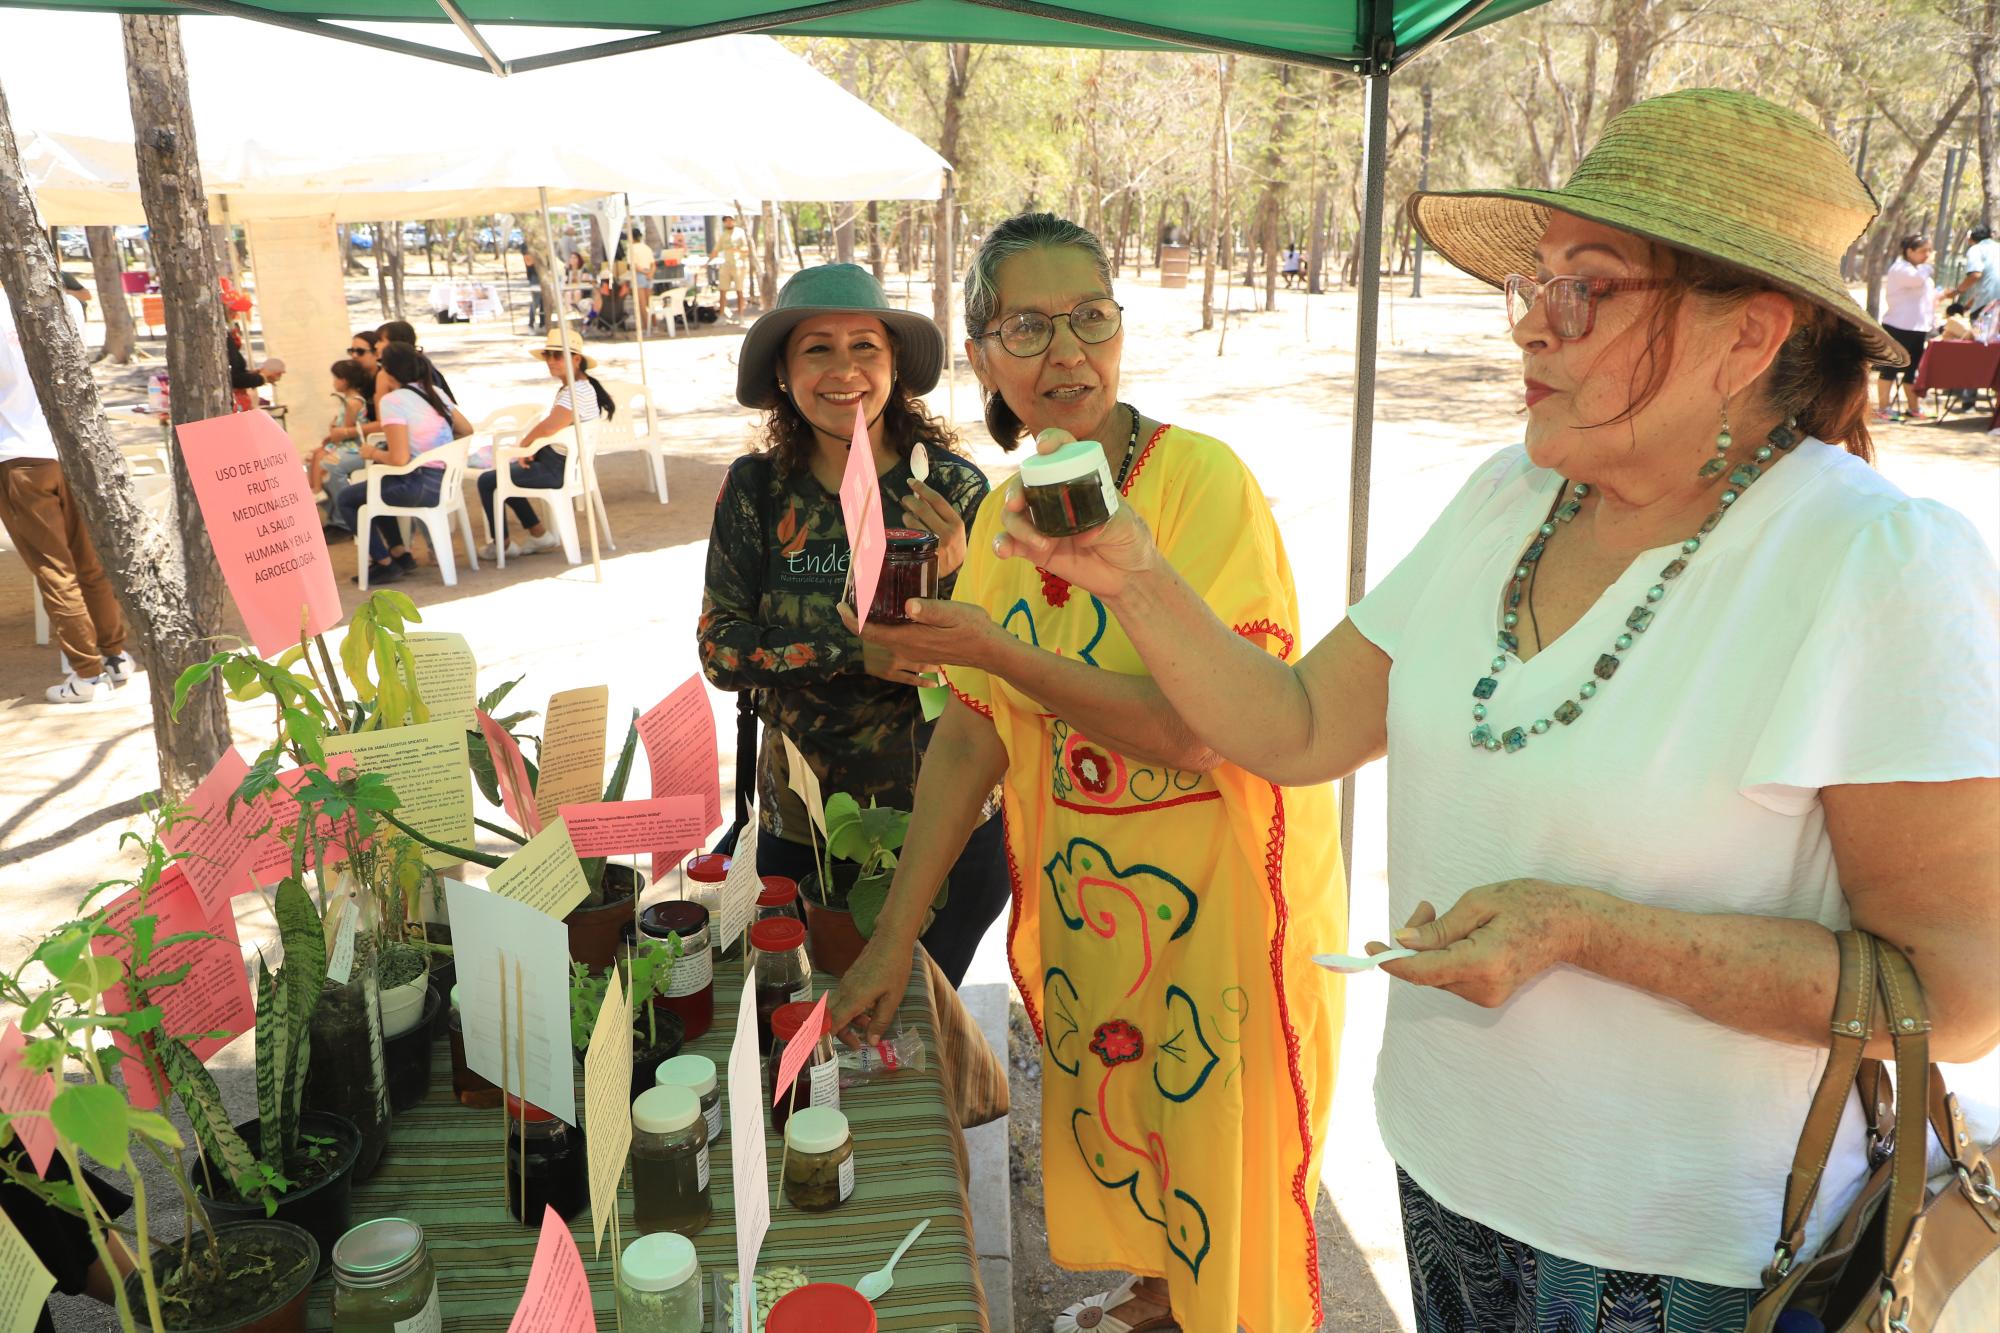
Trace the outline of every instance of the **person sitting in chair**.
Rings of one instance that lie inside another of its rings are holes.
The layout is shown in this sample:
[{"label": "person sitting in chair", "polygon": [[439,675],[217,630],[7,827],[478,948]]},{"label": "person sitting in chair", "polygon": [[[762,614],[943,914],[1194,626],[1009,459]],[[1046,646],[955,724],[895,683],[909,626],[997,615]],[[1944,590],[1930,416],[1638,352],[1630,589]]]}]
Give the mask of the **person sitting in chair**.
[{"label": "person sitting in chair", "polygon": [[[513,487],[558,490],[564,483],[569,445],[564,442],[574,422],[614,417],[616,409],[610,394],[598,380],[588,374],[593,362],[585,355],[581,335],[572,329],[549,329],[546,346],[535,354],[543,361],[549,375],[561,384],[550,412],[516,442],[522,449],[543,440],[548,442],[523,459],[509,463]],[[506,506],[526,532],[521,539],[504,544],[509,558],[556,550],[562,539],[545,526],[528,500],[513,495]],[[504,530],[495,503],[497,471],[482,472],[477,484],[491,539],[479,552],[482,558],[494,558],[504,539]],[[579,384],[578,406],[572,410],[570,377]]]}]

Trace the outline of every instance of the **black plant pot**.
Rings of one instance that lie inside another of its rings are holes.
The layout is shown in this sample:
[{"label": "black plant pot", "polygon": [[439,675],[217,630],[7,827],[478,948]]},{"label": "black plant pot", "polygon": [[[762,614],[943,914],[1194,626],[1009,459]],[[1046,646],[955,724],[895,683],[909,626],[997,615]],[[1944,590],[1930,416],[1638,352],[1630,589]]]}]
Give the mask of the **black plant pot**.
[{"label": "black plant pot", "polygon": [[371,941],[358,938],[352,975],[346,984],[326,983],[310,1020],[310,1053],[301,1105],[307,1110],[328,1112],[350,1120],[361,1135],[361,1151],[353,1172],[356,1182],[367,1182],[378,1168],[388,1143],[392,1113],[388,1095],[375,954]]},{"label": "black plant pot", "polygon": [[424,1100],[430,1089],[435,1044],[433,1036],[442,1005],[438,991],[433,987],[425,996],[423,1015],[417,1025],[406,1032],[385,1042],[385,1067],[392,1110],[397,1113],[409,1110]]},{"label": "black plant pot", "polygon": [[643,1015],[635,1022],[631,1098],[635,1101],[642,1093],[656,1086],[656,1075],[660,1066],[680,1053],[685,1041],[685,1024],[679,1015],[655,1007],[653,1015],[653,1040],[649,1045],[647,1027]]},{"label": "black plant pot", "polygon": [[451,990],[455,983],[456,975],[455,960],[434,958],[431,974],[431,991],[438,997],[439,1005],[431,1025],[433,1040],[440,1042],[447,1040]]},{"label": "black plant pot", "polygon": [[[303,1228],[319,1244],[318,1271],[322,1273],[331,1265],[333,1246],[351,1225],[354,1168],[362,1149],[362,1137],[351,1121],[330,1113],[306,1110],[300,1114],[300,1135],[333,1140],[334,1169],[317,1182],[285,1193],[271,1217]],[[230,1186],[222,1186],[229,1194],[228,1199],[214,1197],[206,1187],[207,1182],[198,1175],[195,1188],[213,1224],[265,1219],[266,1212],[262,1201],[241,1201]],[[261,1124],[253,1119],[237,1125],[235,1130],[254,1154],[261,1150]]]},{"label": "black plant pot", "polygon": [[[307,1291],[326,1254],[312,1236],[292,1223],[262,1218],[215,1227],[214,1235],[226,1265],[237,1264],[262,1270],[268,1265],[273,1276],[257,1282],[242,1281],[195,1295],[213,1299],[216,1309],[205,1311],[163,1304],[164,1333],[304,1333]],[[152,1265],[158,1282],[165,1284],[178,1270],[181,1254],[179,1241],[154,1247]],[[139,1330],[151,1330],[140,1273],[134,1271],[125,1278],[125,1293]]]}]

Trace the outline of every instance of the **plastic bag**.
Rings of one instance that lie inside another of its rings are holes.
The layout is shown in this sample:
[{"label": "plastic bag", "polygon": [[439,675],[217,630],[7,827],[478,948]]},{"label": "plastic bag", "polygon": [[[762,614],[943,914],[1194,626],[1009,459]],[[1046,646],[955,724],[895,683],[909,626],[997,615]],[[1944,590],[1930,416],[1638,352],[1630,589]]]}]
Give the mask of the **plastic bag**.
[{"label": "plastic bag", "polygon": [[840,1084],[843,1090],[894,1074],[905,1069],[921,1070],[927,1068],[928,1052],[921,1034],[914,1029],[898,1028],[882,1038],[853,1050],[839,1048]]}]

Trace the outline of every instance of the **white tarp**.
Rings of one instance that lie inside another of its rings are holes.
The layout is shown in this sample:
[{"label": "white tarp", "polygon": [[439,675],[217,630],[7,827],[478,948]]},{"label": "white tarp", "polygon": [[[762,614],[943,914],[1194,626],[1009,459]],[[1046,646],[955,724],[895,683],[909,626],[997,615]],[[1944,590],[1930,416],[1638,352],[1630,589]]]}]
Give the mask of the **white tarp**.
[{"label": "white tarp", "polygon": [[[204,182],[217,220],[225,193],[232,221],[331,214],[339,220],[417,219],[536,209],[538,186],[557,204],[629,192],[636,212],[657,212],[673,201],[739,201],[747,211],[766,199],[861,200],[936,197],[945,163],[932,151],[769,38],[746,36],[714,39],[500,78],[410,57],[232,19],[202,17],[181,20]],[[0,9],[0,79],[43,218],[54,224],[141,223],[119,21],[112,15]]]}]

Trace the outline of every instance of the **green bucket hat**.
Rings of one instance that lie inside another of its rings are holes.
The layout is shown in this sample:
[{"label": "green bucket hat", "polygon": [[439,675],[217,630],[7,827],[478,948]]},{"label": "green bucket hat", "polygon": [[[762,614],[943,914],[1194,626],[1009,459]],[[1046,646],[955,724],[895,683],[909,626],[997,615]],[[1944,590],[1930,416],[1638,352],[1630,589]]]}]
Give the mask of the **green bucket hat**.
[{"label": "green bucket hat", "polygon": [[1742,268],[1832,312],[1859,330],[1878,362],[1906,366],[1909,355],[1854,300],[1840,274],[1841,258],[1876,217],[1879,205],[1830,135],[1806,118],[1755,96],[1722,89],[1688,89],[1639,102],[1616,116],[1561,190],[1483,190],[1415,193],[1408,200],[1408,214],[1425,241],[1455,266],[1497,287],[1512,273],[1534,275],[1538,265],[1536,246],[1553,210]]},{"label": "green bucket hat", "polygon": [[898,382],[914,394],[925,394],[937,385],[945,350],[944,337],[930,317],[892,307],[872,273],[856,265],[840,263],[809,267],[793,275],[782,287],[776,307],[756,320],[745,337],[738,361],[737,400],[746,407],[765,409],[777,405],[776,369],[789,336],[799,323],[814,315],[866,313],[878,317],[897,338],[896,374]]}]

